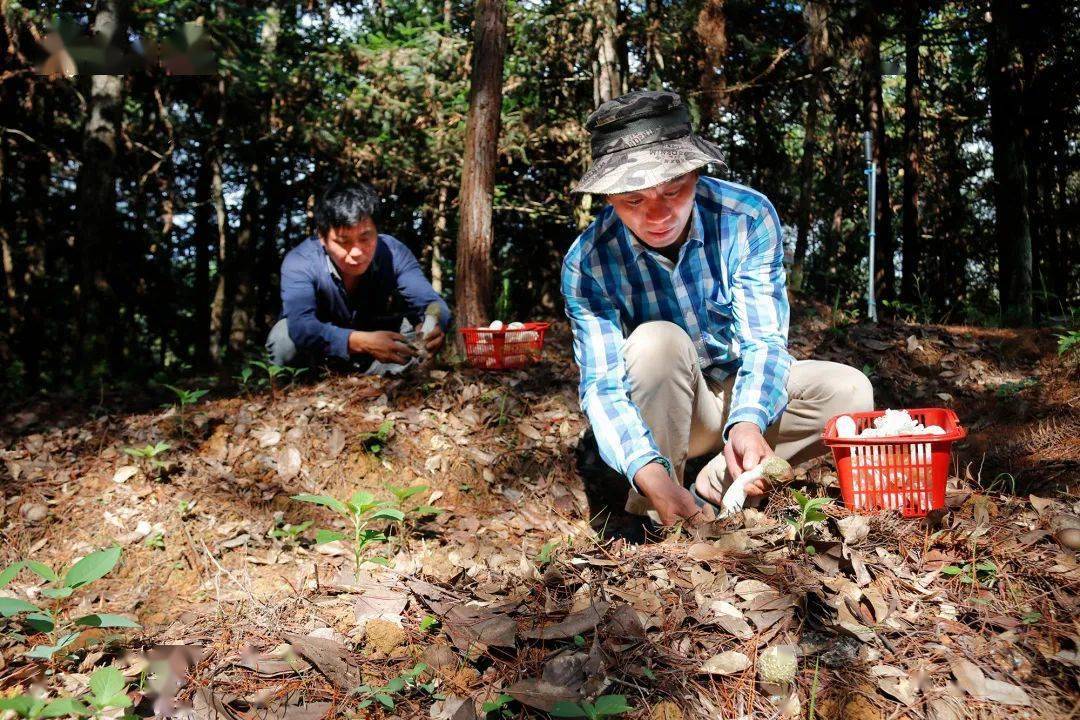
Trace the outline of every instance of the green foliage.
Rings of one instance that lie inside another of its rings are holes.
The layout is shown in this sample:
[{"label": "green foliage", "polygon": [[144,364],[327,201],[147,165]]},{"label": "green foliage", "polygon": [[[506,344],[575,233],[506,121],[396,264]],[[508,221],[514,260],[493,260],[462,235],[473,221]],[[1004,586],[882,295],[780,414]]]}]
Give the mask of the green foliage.
[{"label": "green foliage", "polygon": [[1025,378],[1018,381],[1002,383],[995,391],[995,395],[1000,398],[1004,398],[1011,397],[1016,395],[1024,390],[1037,386],[1040,382],[1035,378]]},{"label": "green foliage", "polygon": [[279,376],[287,378],[289,386],[295,381],[297,377],[307,371],[307,368],[276,365],[269,361],[251,360],[237,378],[246,390],[254,372],[253,368],[261,369],[266,376],[258,380],[258,386],[269,386],[272,397],[276,396]]},{"label": "green foliage", "polygon": [[553,717],[583,717],[594,720],[605,717],[613,716],[632,711],[634,708],[627,704],[625,696],[621,695],[606,695],[596,698],[594,703],[585,702],[577,703],[563,701],[557,702],[550,714]]},{"label": "green foliage", "polygon": [[394,428],[393,420],[387,419],[380,424],[376,431],[363,433],[359,437],[360,442],[366,451],[376,456],[380,456],[386,445]]},{"label": "green foliage", "polygon": [[509,705],[515,701],[513,697],[504,693],[493,700],[484,702],[481,707],[481,711],[485,716],[497,712],[500,717],[512,717]]},{"label": "green foliage", "polygon": [[372,686],[368,684],[361,685],[353,691],[354,695],[362,698],[358,704],[358,708],[366,708],[377,702],[388,710],[394,710],[396,702],[393,696],[406,694],[410,691],[418,689],[430,694],[435,691],[435,682],[421,683],[418,678],[429,668],[425,663],[419,663],[405,673],[393,679],[384,686]]},{"label": "green foliage", "polygon": [[283,522],[280,518],[275,521],[275,525],[268,532],[269,537],[283,541],[287,544],[295,543],[301,534],[311,527],[314,521],[308,520],[295,525]]},{"label": "green foliage", "polygon": [[429,614],[424,617],[421,621],[419,628],[422,632],[427,632],[439,625],[439,621],[437,617]]},{"label": "green foliage", "polygon": [[111,667],[98,668],[91,676],[89,682],[90,694],[86,699],[97,714],[113,708],[122,709],[130,707],[132,703],[126,693],[128,684],[119,670]]},{"label": "green foliage", "polygon": [[992,588],[996,584],[998,569],[995,563],[989,560],[984,560],[957,566],[953,565],[945,566],[940,570],[943,575],[957,577],[961,582],[969,584],[978,584],[987,588]]},{"label": "green foliage", "polygon": [[[300,494],[291,497],[295,500],[326,507],[348,520],[352,526],[351,539],[354,553],[355,573],[359,573],[361,564],[366,561],[388,566],[389,560],[385,557],[367,554],[369,546],[387,543],[389,538],[384,532],[368,528],[369,523],[378,520],[386,520],[400,523],[406,517],[401,510],[393,507],[394,501],[377,500],[373,494],[358,490],[345,502],[327,495]],[[321,529],[316,532],[316,544],[323,544],[349,538],[345,533]]]},{"label": "green foliage", "polygon": [[65,697],[49,701],[27,694],[23,694],[10,697],[0,698],[0,709],[14,711],[19,717],[33,720],[40,718],[79,717],[90,715],[89,709],[78,700],[74,698]]},{"label": "green foliage", "polygon": [[562,542],[557,539],[546,542],[542,547],[536,558],[537,563],[542,566],[551,562],[555,550]]},{"label": "green foliage", "polygon": [[18,561],[0,573],[0,587],[6,586],[25,568],[49,583],[41,591],[41,595],[54,601],[50,607],[43,609],[28,602],[13,598],[0,598],[0,613],[5,617],[23,616],[23,623],[35,633],[46,633],[50,642],[35,646],[26,654],[29,658],[50,659],[70,645],[78,636],[81,628],[93,627],[112,628],[139,628],[138,624],[123,616],[101,613],[86,615],[72,619],[62,605],[76,591],[108,574],[118,563],[121,553],[120,547],[115,546],[91,553],[74,564],[61,575],[45,564],[31,560]]},{"label": "green foliage", "polygon": [[141,448],[132,447],[124,448],[123,452],[139,461],[143,466],[148,477],[161,479],[169,468],[169,463],[158,458],[172,448],[167,442],[159,442],[153,445],[148,444]]},{"label": "green foliage", "polygon": [[409,501],[414,497],[425,492],[430,488],[426,485],[416,485],[405,488],[387,484],[387,488],[394,496],[397,507],[402,511],[405,517],[403,524],[409,527],[414,527],[425,520],[442,514],[446,511],[429,504],[420,504],[410,505]]},{"label": "green foliage", "polygon": [[[797,534],[801,545],[806,543],[806,532],[811,525],[825,521],[827,516],[820,510],[831,502],[827,497],[811,498],[796,489],[791,492],[799,506],[799,514],[795,519],[788,518],[787,522],[796,528]],[[813,554],[816,550],[810,545],[806,545],[807,553]]]},{"label": "green foliage", "polygon": [[1063,356],[1069,353],[1077,351],[1080,346],[1080,330],[1074,330],[1058,335],[1058,355]]},{"label": "green foliage", "polygon": [[181,434],[186,434],[186,411],[187,407],[196,403],[204,396],[208,393],[207,389],[186,390],[172,385],[163,383],[163,386],[167,388],[177,396],[176,404],[178,409],[178,415],[180,423]]}]

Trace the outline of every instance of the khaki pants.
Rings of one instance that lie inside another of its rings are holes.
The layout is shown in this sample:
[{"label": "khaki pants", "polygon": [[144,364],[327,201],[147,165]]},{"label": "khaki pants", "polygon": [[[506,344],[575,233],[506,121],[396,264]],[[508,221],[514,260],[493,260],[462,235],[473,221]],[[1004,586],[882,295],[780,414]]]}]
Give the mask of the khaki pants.
[{"label": "khaki pants", "polygon": [[[716,455],[701,471],[714,486],[727,485],[722,434],[729,410],[734,376],[717,383],[703,374],[691,338],[677,325],[663,320],[640,325],[623,344],[622,352],[631,382],[631,400],[639,410],[662,454],[671,461],[677,480],[681,483],[687,459],[707,455]],[[873,389],[868,379],[861,371],[846,365],[825,361],[803,360],[792,363],[787,384],[789,403],[777,421],[768,427],[764,437],[777,454],[794,465],[826,452],[819,437],[827,420],[841,413],[873,410]],[[632,489],[625,510],[637,514],[644,514],[652,508],[647,499]]]}]

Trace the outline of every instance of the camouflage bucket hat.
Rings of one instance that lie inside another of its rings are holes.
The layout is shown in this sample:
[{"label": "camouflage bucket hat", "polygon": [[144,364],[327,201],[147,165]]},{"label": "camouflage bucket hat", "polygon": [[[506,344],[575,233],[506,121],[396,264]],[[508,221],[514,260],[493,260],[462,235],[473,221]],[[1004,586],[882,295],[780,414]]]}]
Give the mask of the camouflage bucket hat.
[{"label": "camouflage bucket hat", "polygon": [[693,134],[689,113],[680,96],[674,92],[635,91],[606,102],[590,115],[585,124],[591,135],[592,166],[572,191],[581,193],[612,194],[639,190],[657,185],[712,163],[724,164],[719,147]]}]

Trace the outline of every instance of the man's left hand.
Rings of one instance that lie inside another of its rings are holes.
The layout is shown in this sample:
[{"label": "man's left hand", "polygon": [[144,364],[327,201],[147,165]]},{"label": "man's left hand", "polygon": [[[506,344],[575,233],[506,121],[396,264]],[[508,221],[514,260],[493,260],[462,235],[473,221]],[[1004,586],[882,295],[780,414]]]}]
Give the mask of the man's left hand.
[{"label": "man's left hand", "polygon": [[[766,458],[775,454],[773,450],[765,440],[759,427],[753,422],[739,422],[732,426],[728,435],[728,440],[724,447],[724,454],[731,477],[736,478],[745,471],[752,469]],[[746,486],[746,495],[750,497],[764,495],[769,489],[769,483],[762,477]]]},{"label": "man's left hand", "polygon": [[441,327],[437,326],[424,337],[425,350],[430,354],[434,354],[445,345],[445,334]]}]

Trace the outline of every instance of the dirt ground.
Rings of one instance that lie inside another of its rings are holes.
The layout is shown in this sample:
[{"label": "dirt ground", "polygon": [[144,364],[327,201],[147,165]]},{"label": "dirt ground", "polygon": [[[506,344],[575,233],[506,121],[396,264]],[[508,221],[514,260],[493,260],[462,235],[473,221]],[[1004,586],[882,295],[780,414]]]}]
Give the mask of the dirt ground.
[{"label": "dirt ground", "polygon": [[[138,620],[140,630],[88,631],[50,662],[29,661],[22,654],[45,639],[6,617],[0,687],[9,696],[38,683],[52,696],[84,694],[93,668],[111,664],[123,670],[138,714],[186,712],[189,717],[484,717],[481,704],[506,699],[488,718],[537,716],[561,700],[623,695],[634,718],[794,717],[851,718],[1073,717],[1078,711],[1080,564],[1062,539],[1080,510],[1080,362],[1058,356],[1053,333],[951,326],[842,324],[821,306],[798,307],[790,344],[795,357],[835,360],[862,368],[874,382],[879,408],[953,407],[970,435],[956,447],[947,508],[921,520],[885,513],[856,516],[843,507],[829,456],[797,469],[790,488],[830,499],[826,520],[808,527],[809,553],[788,522],[799,508],[789,488],[777,489],[766,506],[698,530],[638,538],[620,532],[628,518],[602,512],[576,470],[574,451],[584,426],[576,398],[577,375],[564,322],[556,323],[539,365],[498,374],[447,365],[400,379],[311,376],[275,391],[221,387],[179,413],[156,388],[83,404],[61,399],[9,407],[0,431],[4,566],[30,557],[58,569],[95,550],[117,544],[124,549],[118,567],[61,602],[69,616],[108,612]],[[388,542],[370,546],[389,563],[354,565],[351,544],[315,544],[315,531],[348,529],[330,509],[289,499],[300,492],[346,498],[361,490],[389,500],[391,487],[427,486],[403,506],[432,505],[442,513],[371,527],[392,529]],[[24,570],[0,594],[40,603],[43,579]],[[796,668],[790,681],[764,682],[766,656],[793,653]],[[161,442],[170,445],[152,463],[123,451]],[[175,682],[164,689],[153,682],[171,672]]]}]

